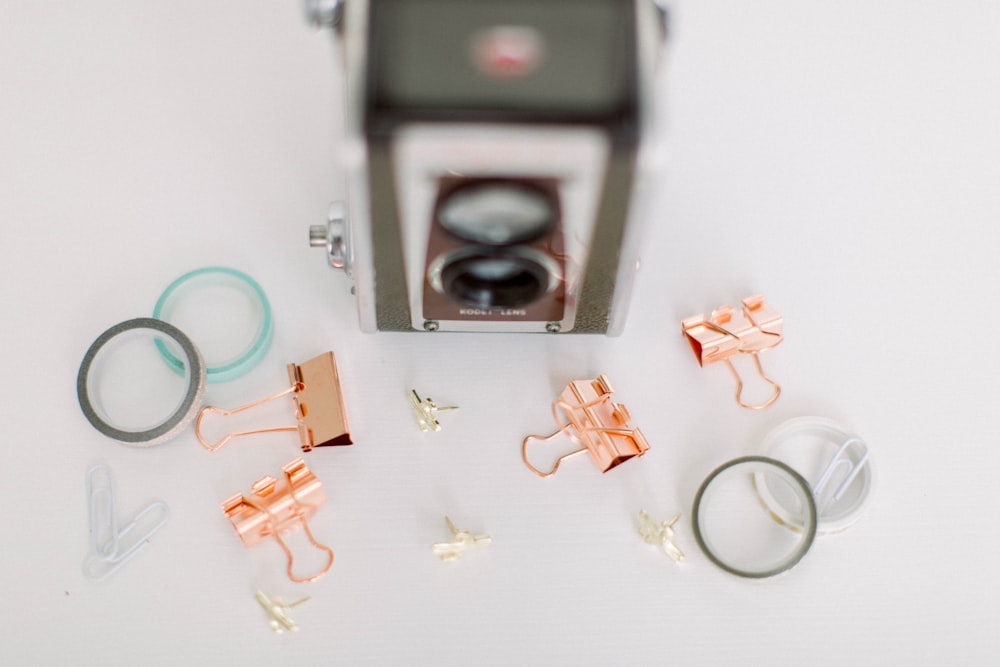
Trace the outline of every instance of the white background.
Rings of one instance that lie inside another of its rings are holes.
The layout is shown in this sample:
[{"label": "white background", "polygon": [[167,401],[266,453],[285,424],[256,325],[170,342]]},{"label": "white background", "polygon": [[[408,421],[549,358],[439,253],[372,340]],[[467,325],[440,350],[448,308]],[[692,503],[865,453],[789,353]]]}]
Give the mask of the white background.
[{"label": "white background", "polygon": [[[360,334],[348,281],[325,266],[321,252],[307,247],[306,230],[345,189],[338,161],[342,120],[336,59],[328,34],[307,29],[294,2],[14,2],[0,6],[0,199],[3,379],[0,466],[4,512],[0,664],[493,664],[822,664],[988,664],[1000,648],[997,403],[1000,379],[997,253],[1000,249],[1000,5],[989,0],[957,2],[678,2],[662,81],[667,158],[627,329],[622,337]],[[207,400],[228,407],[282,388],[286,364],[332,349],[338,356],[356,446],[306,455],[330,496],[312,525],[338,554],[330,574],[315,584],[288,583],[277,546],[242,547],[218,502],[297,455],[295,437],[281,433],[208,454],[190,432],[152,451],[127,448],[101,437],[82,417],[75,394],[76,369],[92,339],[115,322],[149,314],[162,288],[186,270],[210,264],[232,265],[256,277],[270,296],[276,320],[275,342],[259,367],[237,382],[209,387]],[[782,577],[756,583],[727,575],[705,560],[691,536],[689,508],[699,482],[716,464],[754,451],[767,430],[805,413],[835,418],[867,438],[878,470],[878,493],[862,521],[841,535],[819,538],[803,563]],[[567,381],[607,373],[653,447],[648,455],[601,476],[586,459],[572,459],[549,481],[530,475],[519,458],[521,438],[550,430],[549,403]],[[680,319],[758,292],[785,318],[785,342],[761,358],[784,391],[776,406],[760,413],[739,409],[725,367],[699,368],[678,329]],[[80,575],[88,540],[83,473],[100,460],[113,466],[124,516],[154,497],[167,501],[172,518],[150,546],[109,581],[95,586]],[[661,519],[683,511],[677,541],[689,558],[679,567],[637,537],[634,516],[642,507]],[[460,526],[493,534],[494,546],[450,565],[436,560],[428,545],[445,538],[445,513]],[[302,632],[273,637],[251,595],[257,587],[288,599],[312,595],[294,614]],[[411,387],[462,409],[443,416],[444,432],[422,436],[412,422],[404,393]]]}]

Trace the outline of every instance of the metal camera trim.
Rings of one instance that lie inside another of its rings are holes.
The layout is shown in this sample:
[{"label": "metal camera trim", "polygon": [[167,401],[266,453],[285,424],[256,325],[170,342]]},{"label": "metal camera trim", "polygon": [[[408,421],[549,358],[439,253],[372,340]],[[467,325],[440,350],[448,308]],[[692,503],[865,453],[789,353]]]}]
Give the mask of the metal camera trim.
[{"label": "metal camera trim", "polygon": [[[576,165],[566,173],[541,170],[542,165],[524,170],[527,174],[564,177],[568,185],[587,175],[582,167],[599,166],[602,173],[593,211],[595,219],[583,240],[584,254],[569,254],[565,268],[566,317],[540,330],[618,335],[623,330],[639,261],[640,241],[656,189],[651,178],[659,169],[663,155],[657,142],[653,98],[657,94],[654,73],[662,54],[665,34],[665,13],[659,0],[620,0],[611,15],[627,33],[621,53],[628,67],[620,78],[629,88],[627,105],[615,116],[588,115],[587,106],[568,107],[568,116],[546,106],[527,106],[511,113],[481,109],[469,115],[461,105],[443,115],[435,111],[403,105],[387,110],[370,96],[379,71],[372,57],[387,43],[381,20],[393,0],[354,0],[338,3],[344,22],[336,22],[343,48],[346,102],[343,159],[347,184],[346,199],[350,204],[348,264],[355,287],[360,327],[364,331],[431,331],[415,311],[413,290],[423,286],[427,257],[422,258],[418,277],[411,273],[412,260],[403,249],[409,229],[402,204],[407,194],[398,189],[412,173],[399,160],[400,145],[415,128],[500,131],[521,134],[578,131],[592,132],[605,140],[607,152],[599,165]],[[508,321],[442,330],[469,331],[529,331]],[[493,163],[497,174],[519,176],[499,161]],[[579,239],[568,233],[566,241],[572,244]],[[434,177],[425,170],[419,178]],[[416,276],[422,286],[411,284]]]},{"label": "metal camera trim", "polygon": [[344,271],[348,276],[352,276],[352,244],[345,202],[337,200],[329,205],[326,225],[311,225],[310,230],[310,246],[322,248],[326,251],[328,262],[331,268]]},{"label": "metal camera trim", "polygon": [[[396,195],[400,205],[400,244],[411,328],[422,328],[427,318],[438,322],[440,331],[549,332],[557,328],[563,334],[574,330],[578,323],[577,309],[584,280],[583,270],[597,229],[596,210],[600,202],[600,186],[605,180],[611,149],[610,140],[594,127],[545,127],[529,124],[517,126],[489,125],[448,127],[414,124],[398,131],[391,155],[398,169]],[[444,182],[457,179],[473,182],[522,182],[546,192],[550,189],[557,217],[550,229],[538,239],[501,246],[523,245],[547,252],[538,241],[559,236],[559,241],[550,254],[561,263],[561,283],[565,290],[561,311],[544,320],[513,318],[503,314],[472,319],[453,318],[426,312],[425,285],[428,269],[438,253],[428,254],[428,242],[440,234],[469,246],[442,227],[436,217]],[[549,160],[539,161],[538,154],[549,156]],[[558,327],[545,327],[546,323],[557,323]]]}]

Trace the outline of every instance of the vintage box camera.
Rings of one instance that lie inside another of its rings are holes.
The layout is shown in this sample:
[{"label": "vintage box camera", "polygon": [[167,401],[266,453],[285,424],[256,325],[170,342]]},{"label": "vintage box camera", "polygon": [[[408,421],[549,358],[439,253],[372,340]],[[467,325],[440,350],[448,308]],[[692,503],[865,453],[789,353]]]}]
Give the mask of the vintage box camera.
[{"label": "vintage box camera", "polygon": [[618,333],[623,326],[637,260],[641,212],[637,200],[651,113],[653,71],[664,33],[663,15],[651,0],[349,0],[329,5],[329,17],[343,37],[347,92],[347,203],[332,205],[328,226],[311,228],[312,244],[327,248],[332,266],[345,269],[354,280],[362,330],[426,331]]}]

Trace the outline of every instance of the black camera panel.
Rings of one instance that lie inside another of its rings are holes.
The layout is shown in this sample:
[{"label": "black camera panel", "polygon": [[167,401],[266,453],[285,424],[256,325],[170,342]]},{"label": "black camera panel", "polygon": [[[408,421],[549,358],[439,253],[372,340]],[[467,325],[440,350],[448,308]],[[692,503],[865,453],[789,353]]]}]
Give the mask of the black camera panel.
[{"label": "black camera panel", "polygon": [[635,21],[633,0],[394,0],[372,0],[368,41],[370,71],[367,132],[374,135],[389,131],[398,123],[411,121],[570,122],[631,127],[637,104],[637,72],[631,28]]}]

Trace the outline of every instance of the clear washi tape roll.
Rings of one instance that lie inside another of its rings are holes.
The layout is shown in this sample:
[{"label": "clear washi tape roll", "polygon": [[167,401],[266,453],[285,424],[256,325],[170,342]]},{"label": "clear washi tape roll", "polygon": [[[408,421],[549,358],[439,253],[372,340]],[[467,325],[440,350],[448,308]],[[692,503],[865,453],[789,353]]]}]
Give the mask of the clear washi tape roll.
[{"label": "clear washi tape roll", "polygon": [[[770,431],[761,442],[761,452],[766,456],[780,460],[797,470],[809,483],[815,498],[818,514],[818,533],[823,534],[839,533],[851,526],[861,515],[870,501],[874,483],[874,471],[865,441],[838,423],[826,418],[807,416],[788,420]],[[787,495],[760,478],[756,485],[760,499],[777,520],[793,530],[801,530],[803,526],[794,511],[790,511]]]},{"label": "clear washi tape roll", "polygon": [[[704,480],[695,497],[692,514],[693,531],[698,545],[707,557],[720,568],[735,575],[751,578],[767,578],[789,570],[805,556],[814,541],[817,525],[817,511],[812,491],[808,483],[798,472],[780,461],[760,456],[748,456],[732,460],[718,467]],[[793,531],[776,522],[762,506],[756,488],[761,480],[786,494],[789,512],[793,513],[801,529]]]},{"label": "clear washi tape roll", "polygon": [[[251,370],[263,357],[270,345],[273,334],[273,317],[267,297],[258,283],[245,273],[228,267],[210,266],[191,271],[174,280],[164,291],[156,302],[153,312],[154,318],[169,322],[183,329],[195,341],[205,360],[207,382],[214,383],[236,379]],[[161,355],[175,371],[181,372],[184,364],[167,346],[157,343]]]},{"label": "clear washi tape roll", "polygon": [[[193,419],[201,406],[206,386],[205,366],[198,350],[187,336],[173,325],[151,318],[136,318],[115,325],[105,331],[91,344],[82,361],[77,378],[77,390],[80,407],[88,421],[101,433],[123,444],[144,447],[161,444],[177,436]],[[174,372],[163,364],[159,353],[165,347],[181,364],[180,372]]]}]

